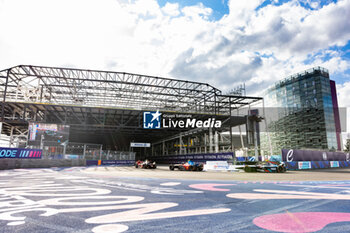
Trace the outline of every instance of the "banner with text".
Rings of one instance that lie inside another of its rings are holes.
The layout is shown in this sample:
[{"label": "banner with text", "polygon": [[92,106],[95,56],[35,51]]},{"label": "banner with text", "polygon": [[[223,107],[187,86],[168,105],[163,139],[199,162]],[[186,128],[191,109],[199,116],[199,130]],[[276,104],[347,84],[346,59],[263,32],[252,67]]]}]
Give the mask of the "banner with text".
[{"label": "banner with text", "polygon": [[41,159],[42,155],[42,150],[38,149],[32,149],[14,148],[4,148],[0,147],[0,159],[5,158],[24,159]]},{"label": "banner with text", "polygon": [[310,150],[302,150],[286,149],[282,149],[282,161],[290,162],[295,161],[350,161],[350,157],[349,153],[337,152],[316,151]]}]

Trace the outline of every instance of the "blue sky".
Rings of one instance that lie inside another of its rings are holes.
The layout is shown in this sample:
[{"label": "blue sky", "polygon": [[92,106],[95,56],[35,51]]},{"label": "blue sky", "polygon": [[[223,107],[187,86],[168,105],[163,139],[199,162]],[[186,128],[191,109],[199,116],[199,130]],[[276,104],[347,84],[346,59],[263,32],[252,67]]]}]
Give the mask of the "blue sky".
[{"label": "blue sky", "polygon": [[187,6],[192,6],[201,3],[205,6],[210,8],[213,10],[212,17],[213,20],[218,20],[224,15],[229,13],[228,1],[226,0],[208,0],[204,1],[192,0],[172,0],[168,1],[164,0],[158,0],[160,6],[164,6],[167,2],[173,3],[177,3],[179,4],[181,8]]}]

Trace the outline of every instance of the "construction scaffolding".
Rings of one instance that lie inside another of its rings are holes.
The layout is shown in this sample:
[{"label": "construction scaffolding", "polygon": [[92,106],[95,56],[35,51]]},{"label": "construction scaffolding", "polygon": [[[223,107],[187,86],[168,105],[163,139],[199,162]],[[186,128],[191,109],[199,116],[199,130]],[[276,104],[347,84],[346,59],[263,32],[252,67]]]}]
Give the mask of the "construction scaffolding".
[{"label": "construction scaffolding", "polygon": [[118,72],[49,67],[22,65],[0,71],[1,123],[1,132],[8,135],[21,135],[24,142],[28,128],[28,122],[37,122],[70,125],[69,141],[76,142],[102,144],[104,149],[128,151],[131,141],[150,142],[158,142],[162,139],[176,136],[189,130],[187,129],[172,128],[164,130],[145,130],[142,126],[142,115],[144,111],[158,110],[164,113],[173,113],[190,114],[198,119],[204,119],[212,116],[225,122],[223,126],[226,130],[237,122],[245,124],[246,120],[234,116],[234,110],[260,101],[263,98],[240,95],[225,95],[218,89],[206,83]]}]

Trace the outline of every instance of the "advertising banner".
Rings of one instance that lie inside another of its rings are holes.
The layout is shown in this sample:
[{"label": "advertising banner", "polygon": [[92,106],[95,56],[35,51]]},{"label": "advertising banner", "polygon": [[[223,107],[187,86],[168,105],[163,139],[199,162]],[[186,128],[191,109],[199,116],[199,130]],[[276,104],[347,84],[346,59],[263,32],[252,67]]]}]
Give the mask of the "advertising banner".
[{"label": "advertising banner", "polygon": [[207,161],[205,167],[204,165],[204,170],[215,170],[220,171],[227,170],[229,169],[229,165],[228,165],[227,161]]},{"label": "advertising banner", "polygon": [[42,150],[38,149],[32,149],[14,148],[4,148],[0,147],[0,159],[5,158],[24,159],[41,159],[42,155]]},{"label": "advertising banner", "polygon": [[194,161],[195,162],[217,161],[221,160],[225,161],[233,159],[233,152],[226,152],[222,153],[217,153],[197,154],[177,155],[170,155],[166,156],[152,157],[152,160],[156,161],[158,163],[180,163],[185,162],[189,159]]},{"label": "advertising banner", "polygon": [[338,168],[339,166],[339,161],[330,161],[330,166],[333,168]]},{"label": "advertising banner", "polygon": [[298,162],[298,168],[301,169],[311,169],[311,162],[301,161],[303,162]]},{"label": "advertising banner", "polygon": [[349,154],[340,152],[330,152],[320,151],[306,150],[282,149],[282,161],[288,162],[297,161],[350,161],[350,157]]},{"label": "advertising banner", "polygon": [[105,165],[126,165],[124,166],[134,165],[135,161],[133,160],[86,160],[86,165],[88,166]]},{"label": "advertising banner", "polygon": [[101,165],[134,165],[135,161],[133,160],[102,160],[101,163]]},{"label": "advertising banner", "polygon": [[130,145],[130,147],[148,147],[148,148],[152,145],[149,143],[139,143],[131,142]]},{"label": "advertising banner", "polygon": [[[350,162],[346,161],[310,161],[311,163],[311,169],[320,169],[336,167],[344,168],[350,166]],[[285,162],[285,164],[288,170],[297,170],[299,169],[298,162]]]}]

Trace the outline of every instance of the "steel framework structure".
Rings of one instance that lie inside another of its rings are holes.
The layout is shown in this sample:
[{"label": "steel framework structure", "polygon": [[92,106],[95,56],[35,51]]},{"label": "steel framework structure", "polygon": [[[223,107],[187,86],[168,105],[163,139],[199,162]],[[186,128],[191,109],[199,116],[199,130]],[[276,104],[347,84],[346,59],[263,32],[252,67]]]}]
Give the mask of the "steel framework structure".
[{"label": "steel framework structure", "polygon": [[[20,65],[0,71],[1,121],[9,125],[26,128],[29,121],[36,121],[50,123],[70,124],[78,135],[91,130],[96,135],[97,131],[102,134],[110,131],[131,135],[137,139],[137,135],[144,135],[146,131],[142,130],[142,112],[148,110],[156,110],[175,113],[189,113],[202,118],[212,115],[222,119],[230,117],[233,110],[261,100],[263,98],[234,95],[223,95],[219,89],[205,83],[119,72],[104,71],[24,65]],[[178,129],[168,129],[167,135],[172,132],[177,133]],[[165,135],[157,134],[161,138]],[[9,128],[5,133],[9,134]]]}]

